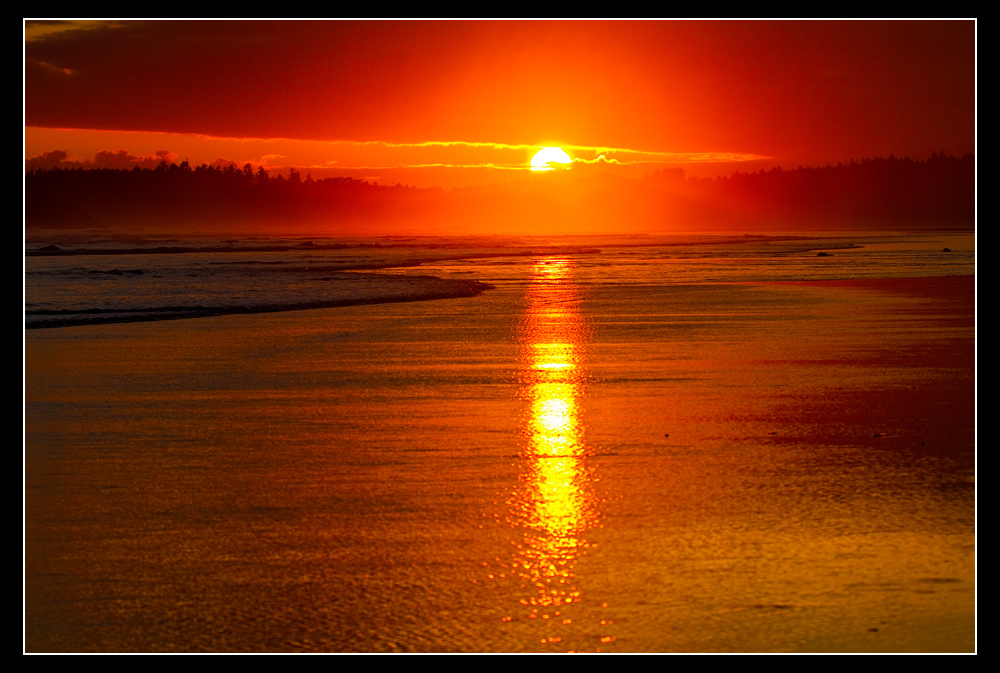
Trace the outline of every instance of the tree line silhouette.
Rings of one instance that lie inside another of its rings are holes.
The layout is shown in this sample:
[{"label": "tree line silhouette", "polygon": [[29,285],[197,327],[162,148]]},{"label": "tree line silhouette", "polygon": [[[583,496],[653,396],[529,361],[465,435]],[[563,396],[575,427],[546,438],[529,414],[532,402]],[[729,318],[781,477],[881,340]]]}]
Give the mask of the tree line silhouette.
[{"label": "tree line silhouette", "polygon": [[[25,176],[27,224],[51,227],[88,225],[144,229],[153,228],[186,229],[194,226],[231,225],[242,222],[251,227],[272,225],[279,226],[333,217],[340,220],[378,216],[400,205],[428,197],[424,191],[401,185],[387,186],[349,178],[330,178],[314,181],[308,173],[304,180],[296,169],[291,169],[287,178],[280,175],[271,176],[265,168],[254,169],[248,162],[241,170],[234,165],[221,167],[204,164],[193,168],[186,162],[175,164],[162,161],[156,169],[69,169],[31,170]],[[331,204],[336,204],[335,213],[330,212]]]},{"label": "tree line silhouette", "polygon": [[474,232],[521,230],[573,231],[744,229],[773,230],[833,226],[864,228],[875,226],[973,226],[975,215],[975,160],[972,153],[959,158],[941,152],[923,161],[891,156],[813,168],[774,169],[712,178],[691,178],[681,169],[660,170],[639,179],[625,179],[609,173],[574,175],[573,171],[516,182],[450,190],[390,185],[344,177],[315,180],[293,168],[285,176],[246,164],[243,168],[161,162],[155,169],[31,169],[25,175],[25,225],[29,228],[80,228],[103,227],[136,231],[325,231],[349,233],[388,233],[395,229]]},{"label": "tree line silhouette", "polygon": [[824,166],[786,171],[779,167],[755,173],[736,173],[724,178],[687,180],[685,189],[722,212],[741,212],[756,220],[816,219],[829,223],[843,221],[876,225],[883,223],[911,223],[973,224],[975,215],[975,160],[971,153],[959,158],[945,155],[943,151],[924,161],[889,156]]}]

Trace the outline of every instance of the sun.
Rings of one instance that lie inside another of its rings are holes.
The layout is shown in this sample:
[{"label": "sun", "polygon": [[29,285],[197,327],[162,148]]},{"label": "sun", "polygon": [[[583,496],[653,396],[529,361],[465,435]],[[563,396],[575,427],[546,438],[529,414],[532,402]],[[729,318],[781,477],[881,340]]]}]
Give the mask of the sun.
[{"label": "sun", "polygon": [[[533,156],[530,161],[531,171],[550,171],[555,169],[556,167],[550,164],[566,164],[567,169],[573,160],[561,147],[542,147]],[[564,168],[560,165],[559,168]]]}]

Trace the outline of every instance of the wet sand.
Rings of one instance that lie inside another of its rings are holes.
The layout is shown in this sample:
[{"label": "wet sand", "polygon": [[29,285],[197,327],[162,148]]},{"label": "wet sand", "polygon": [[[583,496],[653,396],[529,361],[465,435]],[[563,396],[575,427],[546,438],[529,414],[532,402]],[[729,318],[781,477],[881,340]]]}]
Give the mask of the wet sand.
[{"label": "wet sand", "polygon": [[576,285],[571,261],[533,268],[527,279],[473,298],[191,320],[33,330],[25,334],[25,647],[26,651],[627,652],[967,652],[975,650],[975,342],[973,277],[647,287]]}]

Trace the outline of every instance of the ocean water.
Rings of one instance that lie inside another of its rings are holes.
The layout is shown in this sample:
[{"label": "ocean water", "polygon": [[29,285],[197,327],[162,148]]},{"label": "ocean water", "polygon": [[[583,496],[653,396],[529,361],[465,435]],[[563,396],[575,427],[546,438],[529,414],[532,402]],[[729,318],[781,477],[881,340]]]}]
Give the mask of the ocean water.
[{"label": "ocean water", "polygon": [[[146,253],[26,257],[26,321],[61,318],[61,327],[25,332],[26,650],[36,651],[554,652],[971,651],[975,648],[975,412],[972,236],[924,234],[841,238],[720,238],[384,241],[385,249],[225,252]],[[246,315],[229,308],[252,305],[263,311],[357,298],[332,289],[334,272],[368,288],[367,304]],[[210,307],[234,315],[128,323],[130,311],[161,307]],[[476,296],[418,301],[427,277],[493,286]],[[86,324],[93,308],[114,308],[122,324]],[[321,275],[275,270],[309,264],[324,267]]]},{"label": "ocean water", "polygon": [[524,274],[518,260],[538,254],[571,254],[589,271],[583,283],[699,283],[952,275],[974,272],[974,240],[971,235],[875,236],[864,238],[830,238],[783,236],[685,236],[517,238],[507,237],[389,237],[365,239],[309,239],[255,238],[222,240],[78,235],[64,239],[34,236],[25,246],[25,327],[31,328],[250,313],[477,295],[490,287],[480,279],[515,280]]}]

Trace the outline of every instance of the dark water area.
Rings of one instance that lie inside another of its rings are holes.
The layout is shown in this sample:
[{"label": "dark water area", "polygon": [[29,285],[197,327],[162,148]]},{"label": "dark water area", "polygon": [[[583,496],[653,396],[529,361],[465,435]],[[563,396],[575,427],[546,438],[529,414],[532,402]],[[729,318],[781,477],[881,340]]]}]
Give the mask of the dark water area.
[{"label": "dark water area", "polygon": [[[74,325],[25,331],[25,651],[264,652],[970,652],[975,644],[975,250],[972,236],[920,236],[690,241],[668,246],[608,239],[575,249],[487,250],[480,244],[442,250],[270,252],[88,257],[26,258],[26,294],[31,310],[152,307],[157,297],[236,306],[259,294],[278,305],[327,292],[334,282],[277,269],[380,261],[383,269],[356,273],[353,286],[370,285],[367,305],[106,325]],[[405,280],[418,289],[430,278],[492,285],[479,296],[398,303],[376,301]],[[89,273],[143,268],[135,277]],[[419,257],[420,266],[392,264]]]}]

